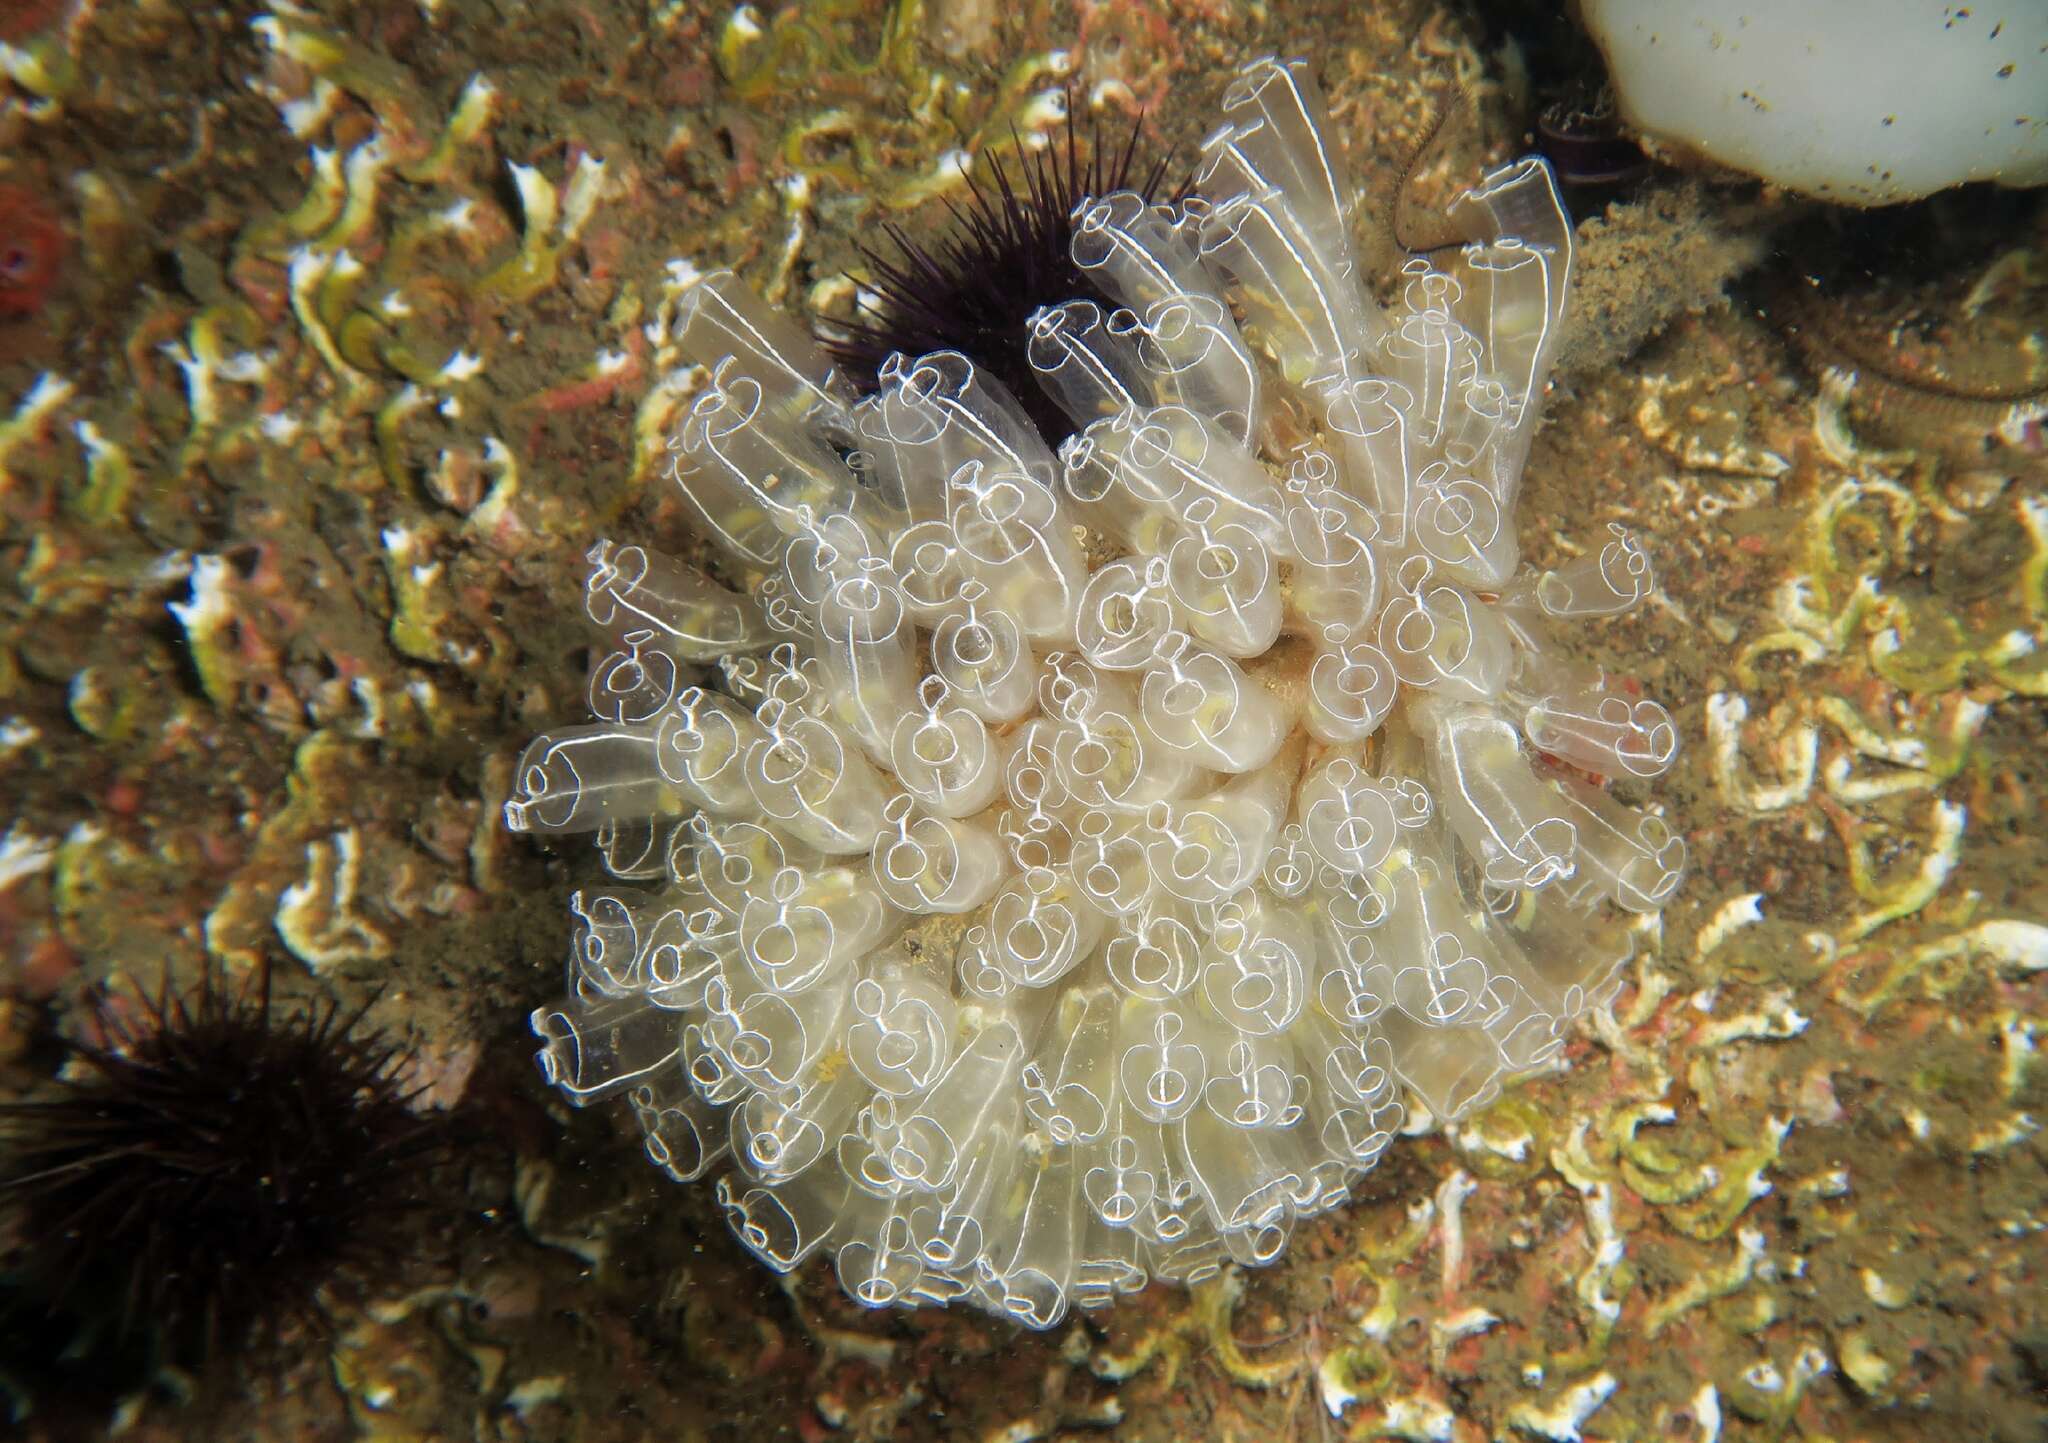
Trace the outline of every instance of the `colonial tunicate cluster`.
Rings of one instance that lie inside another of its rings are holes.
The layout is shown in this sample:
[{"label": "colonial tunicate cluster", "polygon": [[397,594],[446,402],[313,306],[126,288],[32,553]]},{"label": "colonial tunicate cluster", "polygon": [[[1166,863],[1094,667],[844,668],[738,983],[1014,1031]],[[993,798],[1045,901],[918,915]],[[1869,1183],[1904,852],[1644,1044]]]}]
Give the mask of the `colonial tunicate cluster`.
[{"label": "colonial tunicate cluster", "polygon": [[617,885],[580,892],[568,1000],[533,1015],[547,1076],[577,1105],[623,1097],[656,1164],[680,1181],[711,1175],[739,1237],[777,1270],[829,1250],[847,1292],[871,1306],[967,1301],[1041,1328],[1146,1284],[1274,1261],[1297,1222],[1340,1204],[1402,1126],[1457,1118],[1558,1053],[1574,1018],[1612,987],[1639,918],[1677,887],[1684,847],[1659,817],[1618,801],[1606,782],[1656,776],[1673,762],[1676,732],[1664,708],[1555,649],[1552,622],[1620,613],[1650,587],[1645,555],[1619,528],[1556,570],[1521,570],[1511,517],[1571,276],[1571,232],[1546,165],[1528,159],[1491,174],[1452,211],[1472,239],[1452,272],[1411,260],[1389,306],[1364,285],[1353,250],[1354,211],[1306,65],[1261,59],[1235,77],[1189,199],[1155,206],[1128,192],[1088,198],[1076,212],[1075,258],[1106,298],[1047,306],[1029,322],[1033,366],[1074,427],[1055,453],[1005,390],[961,353],[893,358],[862,399],[801,331],[724,274],[705,276],[681,308],[679,347],[705,374],[676,444],[680,490],[743,594],[638,545],[595,545],[586,608],[614,645],[589,686],[595,721],[536,738],[521,761],[507,822],[523,833],[593,833]]}]

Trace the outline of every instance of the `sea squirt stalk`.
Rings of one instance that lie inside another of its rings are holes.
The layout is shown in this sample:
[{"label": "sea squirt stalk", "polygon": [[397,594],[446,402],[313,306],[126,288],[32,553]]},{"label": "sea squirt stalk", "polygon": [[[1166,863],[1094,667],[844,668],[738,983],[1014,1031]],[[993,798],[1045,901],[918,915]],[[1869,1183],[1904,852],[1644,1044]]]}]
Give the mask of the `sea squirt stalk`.
[{"label": "sea squirt stalk", "polygon": [[[612,873],[653,886],[580,892],[568,1001],[533,1014],[546,1074],[578,1105],[622,1094],[656,1163],[680,1181],[711,1174],[738,1236],[780,1271],[829,1249],[847,1292],[871,1306],[967,1301],[1041,1329],[1159,1278],[1186,1282],[1280,1256],[1295,1222],[1339,1205],[1417,1105],[1452,1120],[1559,1053],[1573,1018],[1612,989],[1638,921],[1673,894],[1684,847],[1658,816],[1625,806],[1595,779],[1658,775],[1677,750],[1669,713],[1552,648],[1552,621],[1622,612],[1651,585],[1643,552],[1621,531],[1555,571],[1522,571],[1510,519],[1571,274],[1571,232],[1547,166],[1527,159],[1491,174],[1452,211],[1474,239],[1453,273],[1411,260],[1396,304],[1380,306],[1359,282],[1351,208],[1306,64],[1260,59],[1234,78],[1190,199],[1161,205],[1113,192],[1078,207],[1074,255],[1118,308],[1078,300],[1036,312],[1028,341],[1039,381],[1074,422],[1056,456],[1005,389],[959,352],[890,359],[875,393],[860,401],[804,335],[720,274],[689,296],[681,348],[710,374],[677,440],[681,489],[749,596],[636,546],[596,545],[586,605],[617,645],[590,685],[597,722],[540,736],[524,755],[506,818],[515,831],[596,834]],[[715,660],[719,688],[686,684],[686,668]]]}]

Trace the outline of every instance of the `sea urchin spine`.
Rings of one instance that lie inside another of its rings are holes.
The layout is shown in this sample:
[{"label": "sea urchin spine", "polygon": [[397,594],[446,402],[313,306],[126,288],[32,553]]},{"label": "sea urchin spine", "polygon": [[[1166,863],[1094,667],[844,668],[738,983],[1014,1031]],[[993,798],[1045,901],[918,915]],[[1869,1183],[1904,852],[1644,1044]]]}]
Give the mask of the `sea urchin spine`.
[{"label": "sea urchin spine", "polygon": [[1085,157],[1071,115],[1059,142],[1019,154],[1020,185],[994,155],[988,184],[968,177],[968,200],[960,206],[948,202],[955,228],[929,243],[920,243],[892,223],[883,227],[898,252],[893,259],[863,245],[871,276],[859,315],[834,327],[823,344],[858,390],[873,390],[890,358],[956,351],[968,355],[1010,390],[1052,444],[1069,433],[1069,419],[1033,381],[1026,343],[1029,316],[1039,308],[1078,298],[1106,299],[1073,255],[1074,221],[1081,203],[1094,196],[1133,190],[1148,203],[1158,198],[1167,163],[1161,160],[1141,175],[1133,173],[1140,128],[1134,124],[1120,149],[1103,151],[1099,135],[1091,134]]},{"label": "sea urchin spine", "polygon": [[102,998],[95,1016],[101,1041],[79,1045],[57,1096],[0,1107],[0,1201],[12,1219],[23,1267],[46,1303],[94,1325],[149,1336],[165,1356],[203,1358],[241,1344],[259,1327],[277,1328],[311,1308],[315,1289],[340,1269],[386,1259],[394,1249],[394,1221],[420,1198],[425,1167],[447,1140],[446,1123],[411,1110],[402,1049],[364,1026],[364,1008],[345,1013],[333,1002],[287,1013],[272,1005],[269,967],[232,991],[211,967],[189,997],[164,984],[155,998],[137,996],[140,1021],[124,1020],[131,1007]]}]

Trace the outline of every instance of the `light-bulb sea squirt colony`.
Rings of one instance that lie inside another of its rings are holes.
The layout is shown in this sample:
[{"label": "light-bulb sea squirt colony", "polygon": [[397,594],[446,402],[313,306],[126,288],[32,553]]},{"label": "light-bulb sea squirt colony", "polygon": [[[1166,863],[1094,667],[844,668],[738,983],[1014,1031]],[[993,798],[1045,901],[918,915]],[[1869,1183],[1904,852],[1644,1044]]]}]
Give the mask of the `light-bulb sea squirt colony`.
[{"label": "light-bulb sea squirt colony", "polygon": [[1084,200],[1073,255],[1107,298],[1046,306],[1030,319],[1031,364],[1075,431],[1055,453],[1000,384],[958,352],[892,359],[866,398],[729,273],[704,277],[685,301],[680,348],[707,375],[677,439],[677,483],[743,594],[638,545],[597,544],[585,604],[616,649],[593,672],[593,721],[536,738],[521,761],[507,822],[525,833],[595,833],[615,885],[580,892],[568,999],[533,1015],[546,1074],[577,1105],[622,1097],[660,1168],[684,1182],[708,1175],[745,1245],[780,1271],[827,1250],[848,1293],[873,1307],[966,1301],[1040,1328],[1147,1284],[1274,1261],[1298,1221],[1337,1206],[1417,1108],[1454,1120],[1559,1053],[1574,1018],[1612,989],[1640,919],[1677,888],[1684,847],[1660,816],[1621,803],[1603,782],[1661,774],[1677,752],[1669,713],[1552,645],[1553,622],[1620,613],[1649,589],[1647,559],[1618,527],[1556,570],[1520,567],[1513,509],[1570,283],[1572,235],[1548,167],[1530,158],[1491,173],[1451,211],[1471,240],[1449,271],[1411,259],[1391,305],[1375,301],[1354,258],[1354,209],[1306,63],[1263,59],[1236,75],[1188,199],[1151,205],[1129,191]]}]

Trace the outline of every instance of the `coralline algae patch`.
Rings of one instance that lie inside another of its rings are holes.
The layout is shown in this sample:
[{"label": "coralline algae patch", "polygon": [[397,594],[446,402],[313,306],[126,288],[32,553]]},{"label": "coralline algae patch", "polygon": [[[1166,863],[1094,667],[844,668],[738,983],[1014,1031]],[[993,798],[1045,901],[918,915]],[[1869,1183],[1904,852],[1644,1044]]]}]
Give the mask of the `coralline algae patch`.
[{"label": "coralline algae patch", "polygon": [[14,185],[0,185],[0,318],[11,320],[37,315],[59,278],[65,246],[62,232],[50,205],[33,191]]},{"label": "coralline algae patch", "polygon": [[[680,546],[687,529],[648,482],[678,396],[655,392],[670,259],[738,267],[789,305],[843,306],[849,233],[874,217],[864,197],[954,175],[947,153],[1048,125],[1062,83],[1114,110],[1155,95],[1184,134],[1241,56],[1304,43],[1320,58],[1341,142],[1369,191],[1398,175],[1442,73],[1489,87],[1499,73],[1458,24],[1417,5],[1256,16],[1160,6],[1088,6],[1052,20],[983,6],[569,7],[501,17],[449,0],[237,16],[155,4],[78,6],[5,59],[0,163],[56,210],[70,249],[50,313],[69,329],[51,357],[0,363],[0,778],[16,813],[0,845],[6,1087],[26,1087],[27,999],[171,955],[291,950],[345,998],[391,983],[376,1018],[429,1032],[451,1087],[529,1085],[509,1023],[557,988],[566,877],[496,828],[517,747],[574,703],[580,634],[559,602],[621,510]],[[300,1363],[310,1386],[210,1431],[224,1438],[331,1429],[330,1376],[358,1437],[641,1436],[654,1416],[685,1437],[1596,1438],[2033,1436],[2020,1343],[2038,1336],[2040,788],[2041,461],[2024,427],[1961,461],[1876,453],[1752,321],[1712,311],[1615,372],[1575,373],[1549,402],[1527,475],[1521,541],[1531,566],[1558,566],[1608,520],[1636,529],[1661,565],[1649,606],[1596,629],[1586,652],[1673,702],[1687,750],[1658,793],[1688,827],[1696,875],[1611,1009],[1568,1044],[1569,1073],[1524,1085],[1444,1139],[1401,1139],[1348,1210],[1300,1229],[1279,1267],[1138,1299],[1037,1341],[957,1310],[891,1323],[842,1305],[828,1271],[764,1289],[688,1191],[646,1181],[634,1142],[554,1118],[513,1126],[519,1177],[488,1205],[509,1221],[451,1285],[380,1298]],[[1452,195],[1485,167],[1462,147],[1425,167],[1417,198]],[[191,1414],[152,1404],[129,1436],[191,1436]]]}]

